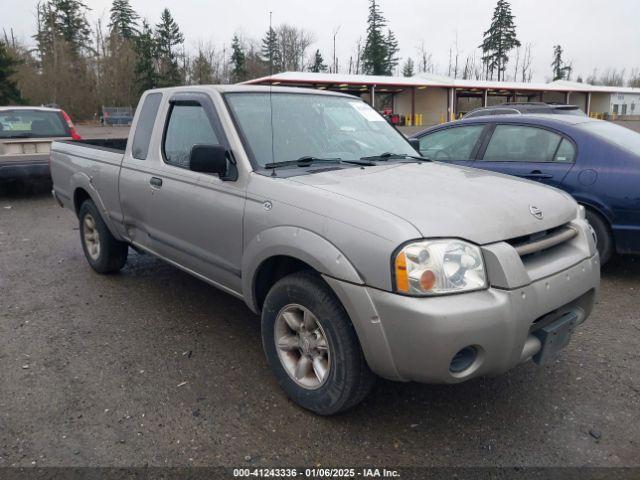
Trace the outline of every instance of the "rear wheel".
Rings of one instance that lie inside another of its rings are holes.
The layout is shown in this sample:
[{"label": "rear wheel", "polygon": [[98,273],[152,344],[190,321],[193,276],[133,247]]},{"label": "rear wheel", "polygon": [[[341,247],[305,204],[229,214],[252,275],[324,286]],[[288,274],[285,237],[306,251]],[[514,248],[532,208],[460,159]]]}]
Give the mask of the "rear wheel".
[{"label": "rear wheel", "polygon": [[79,215],[79,228],[82,246],[86,258],[91,267],[98,273],[111,273],[116,272],[123,268],[127,260],[128,252],[128,245],[114,238],[102,219],[97,208],[92,200],[85,200],[80,208]]},{"label": "rear wheel", "polygon": [[319,275],[312,272],[299,272],[283,278],[274,285],[267,295],[262,314],[262,339],[267,360],[280,385],[291,399],[302,407],[322,415],[330,415],[347,409],[359,403],[368,393],[373,385],[375,377],[368,367],[354,328],[345,310],[335,295]]},{"label": "rear wheel", "polygon": [[586,218],[593,229],[595,234],[596,244],[600,259],[601,266],[609,261],[613,253],[613,240],[610,229],[606,221],[597,213],[589,209],[586,209]]}]

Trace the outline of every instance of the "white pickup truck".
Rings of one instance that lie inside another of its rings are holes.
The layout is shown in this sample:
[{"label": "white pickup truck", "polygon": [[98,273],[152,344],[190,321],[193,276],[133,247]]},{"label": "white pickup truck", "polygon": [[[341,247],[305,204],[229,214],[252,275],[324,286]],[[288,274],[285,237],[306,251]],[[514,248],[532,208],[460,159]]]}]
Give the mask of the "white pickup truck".
[{"label": "white pickup truck", "polygon": [[55,199],[78,215],[81,243],[89,263],[98,273],[114,273],[125,266],[129,247],[154,255],[241,299],[262,318],[262,339],[268,363],[285,392],[301,406],[321,414],[332,414],[357,404],[368,393],[376,375],[395,380],[434,383],[456,383],[483,375],[497,375],[525,361],[545,362],[567,344],[574,329],[590,315],[599,283],[599,258],[583,211],[567,193],[524,180],[479,170],[442,164],[419,156],[410,143],[364,102],[351,96],[303,89],[238,86],[198,86],[146,91],[136,112],[128,141],[54,142],[51,163]]}]

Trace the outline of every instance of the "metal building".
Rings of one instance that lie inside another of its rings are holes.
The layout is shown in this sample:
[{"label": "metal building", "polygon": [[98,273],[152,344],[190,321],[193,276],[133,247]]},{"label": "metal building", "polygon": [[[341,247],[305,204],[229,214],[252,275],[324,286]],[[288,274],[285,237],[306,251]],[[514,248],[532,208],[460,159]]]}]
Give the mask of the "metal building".
[{"label": "metal building", "polygon": [[[557,81],[549,83],[529,83],[455,79],[437,75],[423,73],[412,77],[404,77],[297,72],[285,72],[243,82],[248,84],[283,85],[332,90],[358,95],[381,111],[385,110],[400,117],[405,125],[430,125],[458,118],[463,114],[478,107],[516,101],[539,101],[551,103],[568,103],[577,105],[590,116],[607,117],[618,115],[640,115],[640,88],[598,86],[568,81]],[[628,107],[623,108],[624,103],[613,99],[622,96],[629,97]]]}]

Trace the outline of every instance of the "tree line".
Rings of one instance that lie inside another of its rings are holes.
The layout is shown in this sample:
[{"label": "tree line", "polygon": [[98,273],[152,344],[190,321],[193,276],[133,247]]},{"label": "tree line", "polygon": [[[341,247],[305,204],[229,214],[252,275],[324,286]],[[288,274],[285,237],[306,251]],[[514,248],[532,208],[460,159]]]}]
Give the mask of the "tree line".
[{"label": "tree line", "polygon": [[[286,71],[339,72],[359,74],[412,76],[420,72],[435,73],[439,70],[423,41],[416,57],[407,56],[401,66],[398,41],[382,11],[379,0],[369,0],[365,36],[358,40],[346,63],[341,66],[336,54],[328,63],[319,49],[313,49],[315,35],[302,28],[284,23],[267,29],[262,38],[247,38],[235,33],[228,47],[200,42],[194,52],[186,51],[184,35],[168,8],[163,9],[154,24],[140,17],[128,0],[113,0],[106,25],[100,20],[92,26],[88,19],[89,7],[81,0],[43,0],[36,6],[35,47],[24,45],[6,31],[0,41],[0,103],[59,104],[77,119],[88,119],[96,116],[101,105],[134,106],[142,92],[150,88],[189,84],[237,83],[248,79]],[[508,0],[497,0],[490,23],[479,46],[480,56],[474,51],[461,60],[457,39],[449,51],[449,64],[444,73],[454,78],[530,82],[533,74],[531,44],[522,44],[517,34],[515,19]],[[632,70],[627,82],[625,72],[610,69],[599,73],[596,69],[584,81],[595,84],[640,86],[640,70]],[[572,80],[573,62],[565,60],[562,45],[555,45],[550,66],[553,80]]]}]

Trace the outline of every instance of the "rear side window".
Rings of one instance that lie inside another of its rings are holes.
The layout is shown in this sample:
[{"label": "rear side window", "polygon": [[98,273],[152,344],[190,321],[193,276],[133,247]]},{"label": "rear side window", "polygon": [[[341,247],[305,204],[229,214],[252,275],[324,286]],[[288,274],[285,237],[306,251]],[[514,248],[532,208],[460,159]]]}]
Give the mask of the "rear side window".
[{"label": "rear side window", "polygon": [[136,127],[132,148],[132,156],[136,159],[145,160],[147,157],[150,141],[156,117],[162,97],[162,93],[151,93],[145,98]]},{"label": "rear side window", "polygon": [[540,128],[516,125],[498,125],[495,129],[484,155],[484,161],[509,162],[548,162],[552,161],[562,139],[560,135]]},{"label": "rear side window", "polygon": [[565,138],[563,138],[554,157],[553,161],[561,163],[571,163],[575,161],[575,148],[572,142],[571,142]]},{"label": "rear side window", "polygon": [[451,128],[428,134],[420,138],[420,153],[424,156],[433,160],[443,161],[452,160],[472,160],[472,155],[476,144],[483,130],[484,125],[474,125],[472,126]]},{"label": "rear side window", "polygon": [[179,167],[188,169],[191,151],[193,145],[218,145],[220,142],[202,106],[195,103],[184,104],[176,103],[171,110],[164,141],[164,151],[166,163]]}]

